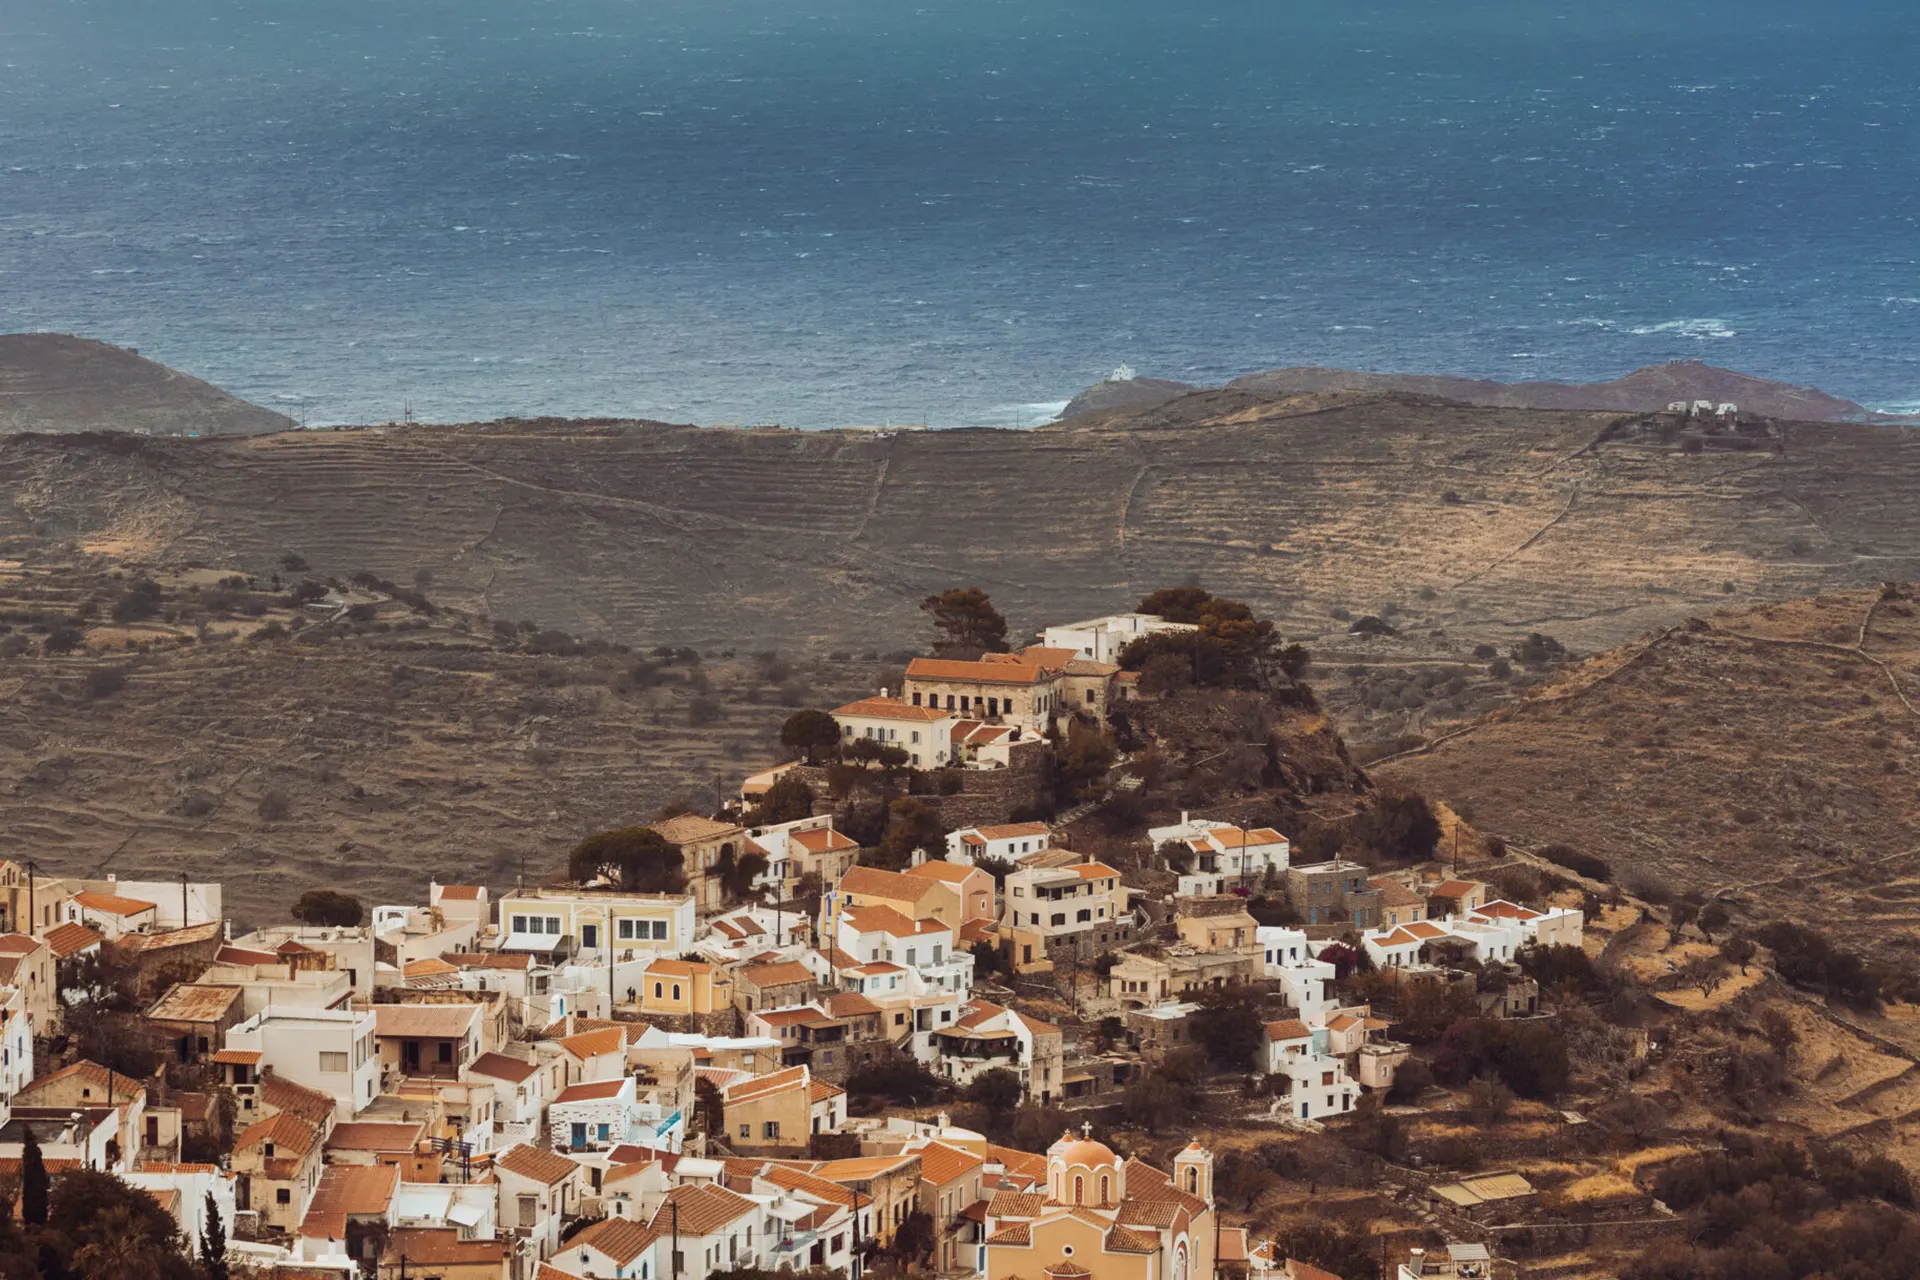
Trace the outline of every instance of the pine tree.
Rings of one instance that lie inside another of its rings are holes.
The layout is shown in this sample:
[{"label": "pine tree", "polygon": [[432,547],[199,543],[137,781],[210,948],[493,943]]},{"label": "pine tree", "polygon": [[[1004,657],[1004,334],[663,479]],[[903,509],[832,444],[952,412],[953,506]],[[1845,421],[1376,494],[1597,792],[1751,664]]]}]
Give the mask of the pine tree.
[{"label": "pine tree", "polygon": [[209,1190],[205,1202],[205,1224],[199,1243],[199,1252],[202,1271],[207,1280],[230,1280],[226,1256],[227,1241],[217,1202]]},{"label": "pine tree", "polygon": [[22,1220],[28,1225],[43,1226],[47,1223],[50,1185],[48,1174],[37,1139],[30,1125],[26,1131],[23,1144],[21,1196]]}]

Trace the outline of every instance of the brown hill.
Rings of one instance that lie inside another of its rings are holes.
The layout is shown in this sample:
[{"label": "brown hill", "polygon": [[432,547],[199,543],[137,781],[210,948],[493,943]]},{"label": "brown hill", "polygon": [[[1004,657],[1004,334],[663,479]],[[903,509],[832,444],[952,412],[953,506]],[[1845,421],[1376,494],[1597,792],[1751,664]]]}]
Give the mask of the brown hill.
[{"label": "brown hill", "polygon": [[1780,450],[1699,452],[1619,430],[1620,415],[1473,408],[1451,402],[1359,392],[1277,399],[1246,392],[1208,392],[1106,423],[1069,424],[1043,430],[873,433],[715,430],[647,424],[536,424],[286,433],[241,439],[15,436],[0,441],[0,556],[65,558],[89,550],[124,559],[269,572],[290,551],[335,575],[367,570],[401,583],[429,570],[437,599],[474,613],[633,642],[725,647],[890,650],[924,641],[921,595],[960,582],[986,587],[1020,632],[1133,604],[1145,591],[1191,578],[1256,603],[1296,638],[1345,633],[1339,614],[1392,613],[1398,630],[1464,657],[1481,640],[1504,647],[1539,629],[1586,653],[1729,600],[1780,599],[1920,574],[1920,441],[1896,426],[1837,424],[1786,427]]},{"label": "brown hill", "polygon": [[1375,775],[1409,782],[1469,813],[1478,827],[1531,847],[1560,842],[1608,860],[1624,880],[1637,872],[1679,890],[1734,893],[1758,915],[1816,922],[1845,941],[1910,946],[1920,917],[1920,808],[1915,805],[1915,773],[1920,765],[1920,614],[1912,600],[1869,590],[1840,593],[1721,614],[1678,626],[1575,667],[1511,707],[1424,752],[1375,767]]},{"label": "brown hill", "polygon": [[296,425],[291,419],[237,398],[208,383],[141,357],[137,351],[71,335],[37,333],[0,335],[0,433],[114,431],[163,436],[252,434],[288,430]]},{"label": "brown hill", "polygon": [[[744,774],[778,761],[777,727],[797,703],[835,706],[881,680],[874,662],[730,658],[670,663],[606,650],[553,657],[518,651],[487,629],[441,613],[429,617],[378,591],[356,593],[374,616],[357,622],[289,611],[271,596],[219,585],[220,573],[163,574],[163,614],[140,622],[106,622],[126,581],[96,567],[0,570],[0,808],[13,841],[53,874],[169,877],[182,871],[223,880],[229,911],[258,922],[280,919],[303,888],[336,885],[374,902],[419,900],[429,875],[509,886],[522,871],[537,882],[559,871],[570,846],[588,831],[648,820],[662,804],[684,798],[710,810],[717,780],[732,792]],[[96,617],[82,653],[46,658],[25,633],[82,612]]]},{"label": "brown hill", "polygon": [[[1575,384],[1544,381],[1513,383],[1439,375],[1380,373],[1317,367],[1290,367],[1246,375],[1227,383],[1227,389],[1288,396],[1346,390],[1394,392],[1441,397],[1489,407],[1654,412],[1679,399],[1737,403],[1745,412],[1803,421],[1864,421],[1877,416],[1863,406],[1815,389],[1769,380],[1693,361],[1678,360],[1644,367],[1616,380]],[[1102,382],[1069,402],[1061,418],[1163,404],[1196,389],[1183,383],[1138,378]]]}]

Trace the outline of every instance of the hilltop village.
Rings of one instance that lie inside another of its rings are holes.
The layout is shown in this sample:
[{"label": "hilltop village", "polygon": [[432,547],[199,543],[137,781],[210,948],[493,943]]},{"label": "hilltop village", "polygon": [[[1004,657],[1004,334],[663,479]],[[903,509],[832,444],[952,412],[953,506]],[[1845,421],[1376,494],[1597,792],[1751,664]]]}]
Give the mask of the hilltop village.
[{"label": "hilltop village", "polygon": [[[1655,1052],[1646,1033],[1604,1024],[1594,952],[1642,917],[1588,860],[1519,861],[1418,796],[1375,790],[1328,731],[1302,678],[1308,660],[1238,603],[1184,587],[1147,597],[1139,611],[1050,627],[1016,650],[986,596],[969,588],[928,599],[941,641],[892,688],[786,719],[777,760],[710,813],[674,810],[582,838],[565,864],[500,884],[448,883],[424,866],[419,900],[367,906],[338,886],[315,886],[283,922],[244,927],[226,914],[219,882],[60,877],[24,855],[0,865],[0,1173],[16,1181],[25,1231],[56,1221],[80,1195],[132,1221],[155,1275],[252,1275],[277,1280],[762,1280],[782,1272],[859,1280],[870,1272],[1011,1280],[1299,1280],[1585,1274],[1579,1246],[1683,1240],[1687,1222],[1648,1193],[1632,1163],[1549,1192],[1503,1158],[1546,1149],[1563,1162],[1591,1135],[1659,1131],[1627,1086]],[[1693,926],[1708,942],[1683,975],[1709,996],[1759,953],[1744,937],[1711,948],[1726,907],[1678,904],[1668,912],[1667,947]],[[1571,1085],[1569,1041],[1612,1074],[1595,1122],[1550,1104]],[[1250,1209],[1280,1184],[1303,1188],[1286,1229],[1263,1232]],[[1408,1136],[1436,1122],[1443,1137],[1408,1155]],[[1521,1271],[1512,1252],[1574,1261]],[[1511,1115],[1535,1138],[1490,1135]],[[1162,809],[1175,765],[1188,781]]]}]

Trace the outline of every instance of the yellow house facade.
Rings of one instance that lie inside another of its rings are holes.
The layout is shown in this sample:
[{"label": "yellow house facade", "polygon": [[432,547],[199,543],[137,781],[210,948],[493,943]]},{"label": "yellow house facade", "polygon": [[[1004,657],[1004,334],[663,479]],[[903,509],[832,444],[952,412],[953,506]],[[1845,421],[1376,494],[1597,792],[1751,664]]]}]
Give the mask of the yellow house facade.
[{"label": "yellow house facade", "polygon": [[731,979],[711,963],[662,958],[652,962],[646,970],[640,992],[640,1008],[643,1013],[666,1016],[673,1015],[704,1016],[729,1006],[732,994]]}]

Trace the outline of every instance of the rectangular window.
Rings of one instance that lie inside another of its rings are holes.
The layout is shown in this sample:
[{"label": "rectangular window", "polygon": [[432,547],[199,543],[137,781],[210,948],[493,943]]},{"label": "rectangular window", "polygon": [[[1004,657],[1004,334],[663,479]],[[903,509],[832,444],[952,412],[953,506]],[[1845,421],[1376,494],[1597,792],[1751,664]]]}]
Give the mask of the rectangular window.
[{"label": "rectangular window", "polygon": [[621,940],[631,940],[635,937],[634,921],[630,919],[619,919],[617,923],[617,937]]},{"label": "rectangular window", "polygon": [[439,1041],[437,1058],[440,1063],[451,1063],[453,1059],[453,1047],[451,1041]]},{"label": "rectangular window", "polygon": [[914,744],[919,744],[921,739],[920,731],[916,730],[911,731],[911,742]]},{"label": "rectangular window", "polygon": [[914,692],[911,696],[911,702],[913,706],[917,707],[921,705],[922,695],[918,692]]},{"label": "rectangular window", "polygon": [[768,1139],[777,1139],[780,1135],[780,1123],[777,1121],[766,1121],[763,1125],[763,1136]]},{"label": "rectangular window", "polygon": [[526,932],[526,925],[527,917],[523,915],[514,915],[511,917],[510,932],[518,933]]},{"label": "rectangular window", "polygon": [[321,1051],[319,1055],[319,1070],[323,1073],[343,1074],[349,1071],[348,1056],[345,1052],[335,1052]]},{"label": "rectangular window", "polygon": [[285,1206],[291,1204],[291,1192],[289,1188],[283,1187],[276,1189],[276,1204]]},{"label": "rectangular window", "polygon": [[740,1137],[743,1139],[751,1139],[751,1123],[742,1123],[740,1126]]},{"label": "rectangular window", "polygon": [[663,920],[652,921],[652,939],[657,940],[665,940],[668,936],[668,929],[667,922]]}]

